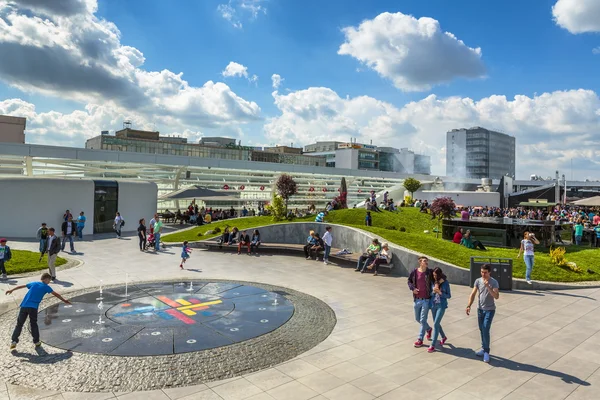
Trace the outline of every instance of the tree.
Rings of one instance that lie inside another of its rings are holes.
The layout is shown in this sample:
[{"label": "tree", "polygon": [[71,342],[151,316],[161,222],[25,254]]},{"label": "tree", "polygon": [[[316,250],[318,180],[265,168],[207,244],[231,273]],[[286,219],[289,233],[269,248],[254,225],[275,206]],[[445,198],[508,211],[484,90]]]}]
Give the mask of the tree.
[{"label": "tree", "polygon": [[403,185],[405,189],[411,193],[411,199],[414,195],[414,191],[415,193],[422,185],[420,181],[416,179],[412,178],[408,178],[404,181]]},{"label": "tree", "polygon": [[334,209],[347,209],[347,186],[345,178],[343,177],[341,181],[341,184],[339,190],[339,195],[335,197],[332,203]]},{"label": "tree", "polygon": [[289,198],[297,192],[297,184],[290,175],[282,174],[277,180],[275,184],[277,193],[284,200],[286,213],[287,215],[288,202]]},{"label": "tree", "polygon": [[439,233],[439,228],[441,220],[446,219],[450,219],[455,216],[455,212],[456,206],[453,200],[449,197],[442,197],[434,199],[430,207],[431,212],[433,217],[437,217],[438,223],[436,237],[438,237]]},{"label": "tree", "polygon": [[284,202],[281,196],[275,195],[271,203],[267,207],[267,209],[271,215],[274,222],[282,221],[287,218],[287,213],[284,206]]}]

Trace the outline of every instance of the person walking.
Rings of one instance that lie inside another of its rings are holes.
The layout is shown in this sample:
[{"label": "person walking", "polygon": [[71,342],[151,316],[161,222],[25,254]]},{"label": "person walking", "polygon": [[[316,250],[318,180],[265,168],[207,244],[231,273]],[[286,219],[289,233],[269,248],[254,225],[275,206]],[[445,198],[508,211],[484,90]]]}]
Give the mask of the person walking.
[{"label": "person walking", "polygon": [[445,334],[441,325],[441,322],[448,306],[448,301],[451,297],[450,285],[441,268],[435,267],[432,273],[433,278],[432,285],[432,295],[430,301],[430,307],[434,321],[432,341],[428,350],[429,353],[434,353],[439,336],[441,336],[441,340],[439,342],[440,346],[443,346],[447,340],[447,336]]},{"label": "person walking", "polygon": [[582,241],[584,227],[583,222],[581,218],[579,218],[576,223],[574,227],[574,231],[575,243],[578,246],[580,246]]},{"label": "person walking", "polygon": [[478,323],[481,336],[482,348],[476,352],[476,356],[483,357],[483,362],[488,363],[490,358],[490,343],[491,345],[490,333],[492,322],[496,311],[495,300],[499,300],[499,283],[490,275],[491,267],[488,263],[481,266],[481,277],[475,280],[473,289],[470,295],[465,314],[470,315],[471,307],[477,293],[479,294],[478,303]]},{"label": "person walking", "polygon": [[24,285],[20,285],[10,290],[5,291],[6,295],[9,295],[16,291],[27,287],[28,291],[21,303],[16,325],[12,334],[10,349],[15,350],[18,343],[20,334],[25,323],[28,317],[30,322],[30,329],[34,344],[37,348],[41,346],[39,330],[37,322],[38,316],[38,307],[44,296],[49,293],[53,295],[68,305],[72,303],[63,297],[52,289],[49,285],[52,276],[45,272],[41,277],[41,282],[31,282]]},{"label": "person walking", "polygon": [[526,267],[526,282],[531,285],[531,275],[534,264],[534,244],[540,244],[534,234],[527,231],[524,232],[524,237],[521,243],[519,251],[518,258],[520,258],[521,254],[524,254],[524,260]]},{"label": "person walking", "polygon": [[431,339],[432,328],[428,325],[427,320],[431,295],[433,277],[432,270],[428,268],[428,258],[424,256],[418,257],[419,266],[410,273],[408,280],[408,286],[413,294],[415,319],[420,325],[420,329],[417,341],[413,342],[415,347],[419,347],[423,346],[423,340],[425,335],[427,335],[427,339]]},{"label": "person walking", "polygon": [[39,242],[39,251],[42,255],[43,254],[45,253],[47,249],[46,247],[48,235],[48,230],[47,225],[45,222],[41,224],[40,228],[38,228],[36,235],[36,237]]},{"label": "person walking", "polygon": [[118,239],[122,238],[121,237],[121,233],[122,227],[124,225],[124,221],[119,212],[117,212],[114,221],[113,228],[115,231]]},{"label": "person walking", "polygon": [[48,253],[48,266],[52,281],[56,281],[56,275],[55,264],[57,256],[60,251],[61,247],[61,243],[59,238],[55,234],[55,230],[52,226],[48,231],[49,236],[48,237],[46,248]]},{"label": "person walking", "polygon": [[183,265],[184,265],[187,260],[190,257],[189,252],[190,254],[192,250],[191,249],[188,245],[188,241],[184,241],[183,243],[181,257],[182,259],[180,263],[180,269],[184,269]]},{"label": "person walking", "polygon": [[163,223],[160,218],[157,215],[155,218],[156,221],[154,227],[155,246],[155,250],[158,251],[160,250],[160,239],[162,232],[163,227]]},{"label": "person walking", "polygon": [[1,239],[0,240],[0,267],[1,279],[4,279],[3,280],[7,279],[7,271],[5,267],[5,264],[10,261],[11,257],[12,259],[12,254],[9,246],[6,245],[7,241],[7,239],[3,238]]},{"label": "person walking", "polygon": [[83,237],[82,233],[84,228],[85,228],[86,218],[83,211],[81,211],[80,214],[77,219],[77,234],[80,241],[81,239],[82,241]]},{"label": "person walking", "polygon": [[322,239],[324,243],[324,253],[323,260],[324,264],[329,264],[328,260],[331,250],[333,238],[331,231],[332,230],[331,226],[327,226],[325,229],[325,233],[323,235]]},{"label": "person walking", "polygon": [[146,233],[145,219],[143,218],[139,220],[139,225],[137,229],[139,241],[139,245],[140,251],[145,251],[146,249],[147,238]]},{"label": "person walking", "polygon": [[61,251],[64,251],[67,240],[70,245],[70,249],[71,253],[75,253],[73,238],[73,236],[76,232],[77,228],[75,222],[71,219],[73,218],[69,216],[67,221],[62,223],[61,232],[62,230],[62,242]]},{"label": "person walking", "polygon": [[156,223],[156,222],[159,217],[157,213],[155,213],[153,217],[150,221],[149,225],[150,229],[150,234],[153,234],[154,232],[154,227]]}]

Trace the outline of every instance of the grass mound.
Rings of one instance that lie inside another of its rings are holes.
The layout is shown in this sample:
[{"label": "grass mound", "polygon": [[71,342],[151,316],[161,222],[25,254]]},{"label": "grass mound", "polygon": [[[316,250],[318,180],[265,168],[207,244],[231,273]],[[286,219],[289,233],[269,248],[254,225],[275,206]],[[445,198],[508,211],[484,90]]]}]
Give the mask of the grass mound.
[{"label": "grass mound", "polygon": [[[420,213],[417,208],[402,208],[400,212],[371,212],[373,226],[369,227],[364,225],[365,209],[351,209],[332,211],[326,218],[326,223],[338,224],[360,228],[382,237],[387,241],[464,268],[470,268],[470,256],[513,258],[513,275],[518,278],[525,278],[525,265],[522,257],[517,259],[518,249],[488,247],[487,251],[471,249],[450,242],[436,237],[434,230],[438,221],[432,220],[429,214]],[[600,250],[584,246],[567,246],[565,256],[568,261],[575,263],[581,268],[580,272],[560,267],[552,262],[548,248],[536,246],[535,263],[532,276],[534,280],[562,282],[591,281],[600,281],[600,264],[597,260],[600,255]],[[178,242],[208,239],[218,234],[197,237],[198,232],[204,233],[218,226],[222,229],[227,225],[244,229],[274,224],[271,217],[252,217],[219,222],[185,231],[164,236],[164,242]],[[314,216],[293,220],[297,222],[314,221]],[[394,226],[396,229],[386,229]]]},{"label": "grass mound", "polygon": [[[47,270],[47,256],[46,254],[40,262],[40,252],[35,252],[23,250],[15,250],[11,249],[12,256],[11,260],[7,263],[5,265],[8,275],[11,275],[29,272]],[[67,263],[66,259],[59,257],[57,257],[55,265],[58,267]]]}]

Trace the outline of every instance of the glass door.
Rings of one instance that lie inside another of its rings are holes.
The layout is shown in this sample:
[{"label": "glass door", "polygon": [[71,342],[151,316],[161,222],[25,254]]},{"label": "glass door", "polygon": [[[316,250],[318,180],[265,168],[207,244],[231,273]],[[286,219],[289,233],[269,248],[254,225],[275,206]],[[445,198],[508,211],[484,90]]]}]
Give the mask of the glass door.
[{"label": "glass door", "polygon": [[94,234],[101,233],[113,232],[113,224],[116,213],[118,210],[118,183],[115,181],[94,181],[95,185],[94,198]]}]

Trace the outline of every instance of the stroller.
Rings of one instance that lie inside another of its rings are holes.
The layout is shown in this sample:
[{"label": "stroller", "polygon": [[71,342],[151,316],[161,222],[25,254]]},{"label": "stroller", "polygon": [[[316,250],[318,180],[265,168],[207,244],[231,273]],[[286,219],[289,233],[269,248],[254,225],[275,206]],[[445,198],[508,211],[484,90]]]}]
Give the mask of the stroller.
[{"label": "stroller", "polygon": [[[150,233],[147,237],[147,248],[155,248],[156,241],[154,233]],[[165,244],[161,242],[160,244],[163,249],[165,248]]]}]

